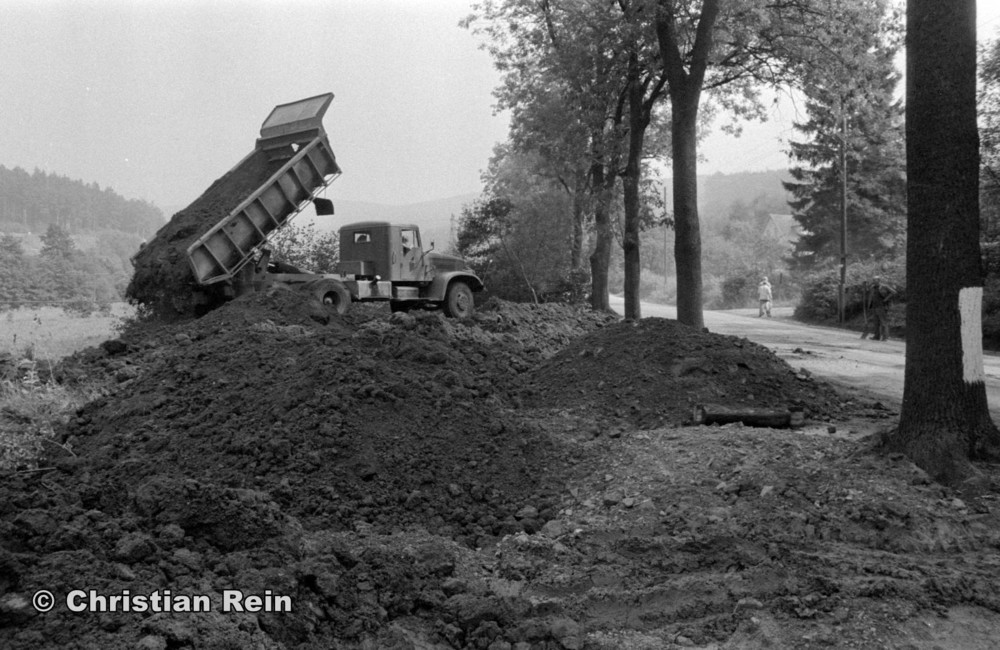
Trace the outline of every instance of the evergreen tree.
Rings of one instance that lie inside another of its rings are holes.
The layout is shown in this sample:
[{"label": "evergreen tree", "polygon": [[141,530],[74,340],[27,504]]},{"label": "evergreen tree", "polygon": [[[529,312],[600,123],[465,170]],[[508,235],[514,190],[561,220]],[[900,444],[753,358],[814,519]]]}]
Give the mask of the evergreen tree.
[{"label": "evergreen tree", "polygon": [[893,97],[900,78],[892,62],[899,47],[891,32],[871,33],[867,41],[842,51],[842,56],[828,68],[816,67],[804,87],[808,120],[794,126],[807,139],[791,143],[790,156],[800,164],[789,171],[794,180],[784,185],[793,198],[788,202],[804,231],[793,254],[793,267],[808,268],[839,260],[840,254],[841,226],[844,200],[844,176],[846,164],[847,252],[849,259],[892,258],[902,253],[905,239],[906,180],[903,108]]},{"label": "evergreen tree", "polygon": [[978,107],[981,159],[981,169],[980,204],[983,239],[990,244],[987,249],[988,270],[994,274],[1000,271],[1000,247],[997,243],[1000,239],[1000,39],[997,39],[984,48],[979,74],[981,85],[978,97]]},{"label": "evergreen tree", "polygon": [[54,223],[47,228],[46,233],[41,236],[42,243],[42,247],[40,252],[42,257],[51,258],[68,258],[72,256],[76,249],[72,239],[68,232],[62,227]]},{"label": "evergreen tree", "polygon": [[0,284],[0,309],[7,308],[16,308],[22,305],[28,296],[28,288],[26,268],[26,257],[19,239],[11,235],[1,235],[0,240],[0,276],[3,280]]}]

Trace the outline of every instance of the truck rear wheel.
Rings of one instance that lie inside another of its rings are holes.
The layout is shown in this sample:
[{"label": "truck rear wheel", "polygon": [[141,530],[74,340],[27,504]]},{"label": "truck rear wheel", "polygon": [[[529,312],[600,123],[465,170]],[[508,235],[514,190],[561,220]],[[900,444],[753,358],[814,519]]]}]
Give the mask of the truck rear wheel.
[{"label": "truck rear wheel", "polygon": [[345,314],[349,309],[351,301],[351,295],[347,288],[341,283],[335,280],[325,279],[307,283],[305,289],[308,294],[321,303],[327,306],[333,307],[336,312],[341,315]]},{"label": "truck rear wheel", "polygon": [[446,315],[460,320],[468,318],[472,316],[474,312],[474,297],[469,285],[461,281],[454,281],[448,287],[446,294],[444,307]]}]

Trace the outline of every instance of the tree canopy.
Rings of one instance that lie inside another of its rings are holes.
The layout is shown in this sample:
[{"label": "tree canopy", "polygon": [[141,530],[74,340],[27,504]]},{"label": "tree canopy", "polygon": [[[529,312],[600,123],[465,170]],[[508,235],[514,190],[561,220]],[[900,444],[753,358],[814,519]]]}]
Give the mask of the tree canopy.
[{"label": "tree canopy", "polygon": [[651,139],[658,145],[669,143],[674,187],[675,258],[678,282],[678,318],[689,325],[702,326],[701,239],[697,202],[697,146],[705,116],[717,107],[741,118],[760,116],[759,92],[763,84],[784,84],[806,80],[808,70],[850,39],[871,4],[860,0],[842,3],[801,0],[774,3],[761,0],[703,1],[659,0],[543,0],[485,0],[476,4],[466,25],[489,37],[486,47],[504,78],[496,92],[500,107],[512,111],[511,144],[521,151],[537,151],[548,163],[548,172],[574,199],[573,263],[580,259],[582,224],[593,223],[594,241],[591,255],[592,307],[606,309],[607,273],[612,231],[612,199],[620,197],[624,219],[621,242],[625,252],[627,314],[638,317],[639,230],[642,199],[639,189],[647,172],[642,164],[653,152],[645,138],[647,126],[668,135]]}]

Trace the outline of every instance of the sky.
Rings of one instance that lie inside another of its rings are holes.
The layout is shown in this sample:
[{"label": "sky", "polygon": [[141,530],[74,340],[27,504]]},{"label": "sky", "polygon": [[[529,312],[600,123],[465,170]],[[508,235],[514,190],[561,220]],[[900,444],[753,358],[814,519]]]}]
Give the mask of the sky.
[{"label": "sky", "polygon": [[[0,0],[0,166],[42,170],[110,188],[126,197],[146,200],[166,210],[181,210],[252,150],[262,122],[274,106],[332,91],[336,96],[323,121],[343,172],[327,193],[330,198],[400,205],[479,192],[481,175],[496,144],[507,137],[508,115],[495,113],[492,92],[501,79],[477,37],[457,23],[470,12],[470,0],[83,0]],[[772,106],[766,124],[746,123],[740,139],[716,130],[702,145],[701,173],[787,168],[787,142],[800,108],[786,96]],[[1000,25],[1000,0],[978,0],[980,37],[994,37]]]}]

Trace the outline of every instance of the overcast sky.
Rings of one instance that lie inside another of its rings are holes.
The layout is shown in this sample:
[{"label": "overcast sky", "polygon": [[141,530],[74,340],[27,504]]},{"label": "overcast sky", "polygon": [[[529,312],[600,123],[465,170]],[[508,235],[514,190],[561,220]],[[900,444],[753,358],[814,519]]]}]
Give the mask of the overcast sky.
[{"label": "overcast sky", "polygon": [[[492,91],[500,79],[474,36],[457,25],[469,12],[469,0],[40,0],[0,0],[0,166],[43,170],[111,188],[126,197],[146,199],[166,209],[185,207],[253,148],[261,124],[273,106],[327,92],[337,95],[324,120],[344,175],[331,187],[330,197],[401,205],[476,192],[494,144],[506,138],[507,117],[494,115]],[[741,139],[716,133],[704,145],[701,173],[787,167],[784,148],[797,112],[789,101],[772,108],[772,118],[766,125],[748,125]],[[980,35],[993,36],[1000,25],[1000,0],[979,0]]]}]

